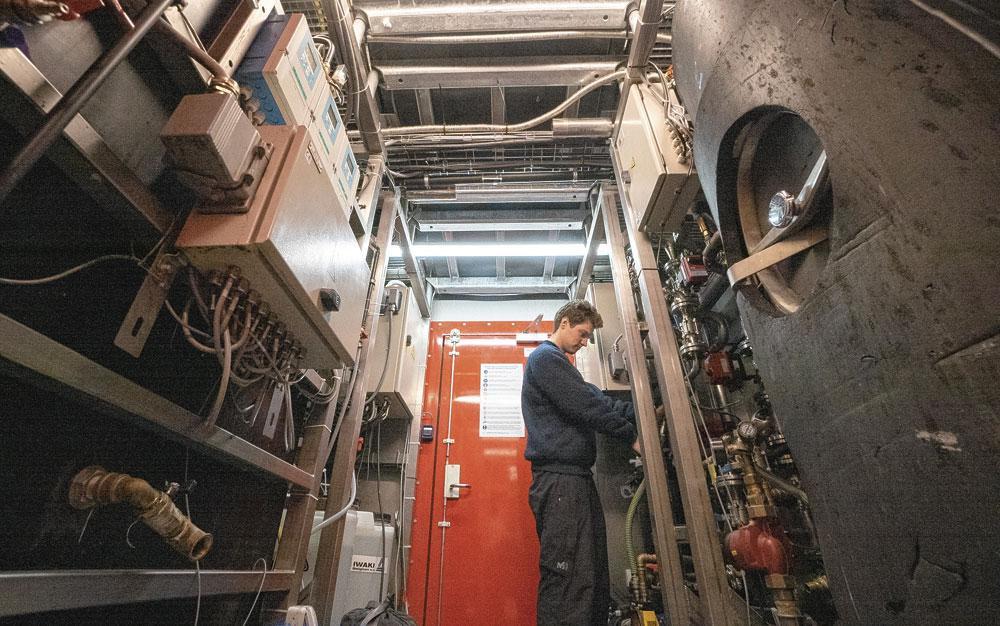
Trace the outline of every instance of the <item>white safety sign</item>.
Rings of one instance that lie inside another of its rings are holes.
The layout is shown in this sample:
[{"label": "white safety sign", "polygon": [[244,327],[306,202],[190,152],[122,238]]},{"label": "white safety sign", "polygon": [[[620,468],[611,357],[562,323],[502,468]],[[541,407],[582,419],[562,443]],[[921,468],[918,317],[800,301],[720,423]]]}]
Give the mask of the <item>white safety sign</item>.
[{"label": "white safety sign", "polygon": [[521,409],[521,391],[523,376],[523,366],[519,364],[483,364],[481,366],[480,407],[480,437],[511,437],[520,438],[526,436]]}]

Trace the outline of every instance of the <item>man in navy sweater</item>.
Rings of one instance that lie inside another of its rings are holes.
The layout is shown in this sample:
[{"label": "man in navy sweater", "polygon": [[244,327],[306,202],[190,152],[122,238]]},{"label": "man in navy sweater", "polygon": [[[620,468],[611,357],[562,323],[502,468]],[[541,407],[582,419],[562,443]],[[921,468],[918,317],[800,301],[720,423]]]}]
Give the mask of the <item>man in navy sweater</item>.
[{"label": "man in navy sweater", "polygon": [[591,303],[575,299],[559,309],[554,318],[555,333],[531,353],[526,364],[522,389],[522,412],[527,431],[526,458],[531,462],[533,479],[529,494],[529,502],[534,513],[541,550],[537,613],[537,626],[606,626],[610,598],[605,523],[602,509],[590,470],[596,459],[596,432],[601,432],[630,444],[639,452],[632,403],[608,399],[597,387],[586,382],[567,357],[588,344],[594,330],[603,326],[602,318]]}]

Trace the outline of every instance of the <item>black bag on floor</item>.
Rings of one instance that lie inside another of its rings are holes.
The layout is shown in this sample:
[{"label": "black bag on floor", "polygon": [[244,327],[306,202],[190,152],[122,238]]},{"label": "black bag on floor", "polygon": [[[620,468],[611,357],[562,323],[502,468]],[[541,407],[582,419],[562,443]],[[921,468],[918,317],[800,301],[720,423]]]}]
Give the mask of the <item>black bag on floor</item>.
[{"label": "black bag on floor", "polygon": [[389,607],[390,600],[386,599],[380,604],[370,601],[365,608],[354,609],[345,614],[341,621],[341,626],[417,626],[416,622],[407,615]]}]

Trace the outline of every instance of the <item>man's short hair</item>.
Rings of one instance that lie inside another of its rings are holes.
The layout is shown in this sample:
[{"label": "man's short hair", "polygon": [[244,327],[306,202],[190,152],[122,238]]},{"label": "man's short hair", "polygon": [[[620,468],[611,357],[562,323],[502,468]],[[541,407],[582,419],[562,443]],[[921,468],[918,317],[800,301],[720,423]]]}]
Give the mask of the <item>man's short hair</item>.
[{"label": "man's short hair", "polygon": [[603,325],[603,320],[601,316],[594,305],[583,299],[571,300],[571,301],[564,305],[556,312],[554,320],[554,330],[558,330],[562,319],[566,318],[571,326],[575,326],[589,320],[595,329],[600,329]]}]

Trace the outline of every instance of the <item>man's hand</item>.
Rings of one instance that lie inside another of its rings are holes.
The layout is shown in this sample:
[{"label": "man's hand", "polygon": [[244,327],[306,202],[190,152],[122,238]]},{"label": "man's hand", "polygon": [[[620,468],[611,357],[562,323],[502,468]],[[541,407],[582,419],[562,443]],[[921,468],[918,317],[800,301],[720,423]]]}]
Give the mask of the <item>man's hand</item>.
[{"label": "man's hand", "polygon": [[639,439],[638,441],[638,437],[633,443],[631,446],[631,448],[635,453],[640,455],[641,457],[641,449]]},{"label": "man's hand", "polygon": [[666,410],[664,405],[660,405],[656,406],[655,411],[655,416],[659,418],[661,418],[665,417]]}]

